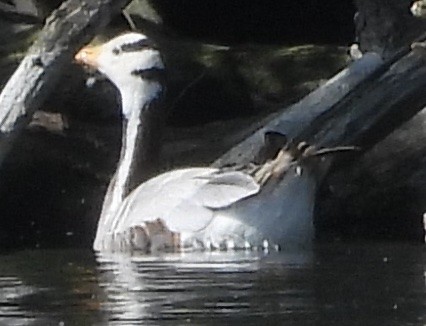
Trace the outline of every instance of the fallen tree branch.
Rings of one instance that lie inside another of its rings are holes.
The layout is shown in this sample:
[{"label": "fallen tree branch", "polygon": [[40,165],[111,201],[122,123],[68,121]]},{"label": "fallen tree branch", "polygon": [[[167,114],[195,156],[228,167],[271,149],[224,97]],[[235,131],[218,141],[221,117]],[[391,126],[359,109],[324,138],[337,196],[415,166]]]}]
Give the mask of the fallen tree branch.
[{"label": "fallen tree branch", "polygon": [[368,54],[353,63],[347,68],[343,70],[330,79],[324,84],[309,94],[301,100],[288,108],[284,109],[280,115],[276,117],[245,140],[235,146],[213,163],[214,166],[218,166],[230,164],[234,162],[238,164],[246,164],[254,159],[263,144],[263,136],[266,131],[272,130],[280,132],[285,134],[291,138],[296,138],[306,129],[310,127],[311,123],[323,115],[363,82],[377,74],[382,68],[384,64],[380,57],[374,54]]},{"label": "fallen tree branch", "polygon": [[[234,163],[239,164],[246,164],[254,158],[263,144],[263,135],[265,131],[272,130],[287,134],[291,138],[310,141],[318,145],[327,146],[333,146],[342,144],[361,145],[364,149],[369,148],[419,111],[426,105],[426,68],[424,51],[406,46],[392,58],[384,62],[374,53],[367,54],[331,79],[325,84],[288,109],[284,110],[282,114],[233,148],[213,163],[215,167]],[[424,40],[424,35],[420,40]]]},{"label": "fallen tree branch", "polygon": [[86,43],[110,21],[111,17],[121,11],[131,0],[101,0],[97,1],[85,0],[68,0],[61,5],[46,21],[45,25],[34,44],[30,48],[27,54],[0,94],[0,165],[10,148],[12,141],[29,122],[33,113],[40,107],[56,84],[63,71],[72,61],[73,54],[85,43]]}]

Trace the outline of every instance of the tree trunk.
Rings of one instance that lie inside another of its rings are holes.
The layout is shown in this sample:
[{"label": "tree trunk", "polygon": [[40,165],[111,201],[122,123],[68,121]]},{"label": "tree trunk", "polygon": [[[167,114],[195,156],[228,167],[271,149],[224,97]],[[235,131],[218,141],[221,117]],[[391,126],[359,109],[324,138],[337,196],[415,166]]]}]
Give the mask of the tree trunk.
[{"label": "tree trunk", "polygon": [[10,147],[13,140],[28,123],[35,111],[40,107],[56,84],[63,70],[68,68],[72,61],[73,55],[83,44],[87,42],[109,22],[110,18],[124,8],[130,0],[101,0],[97,1],[89,0],[84,1],[68,0],[61,5],[46,21],[45,26],[21,63],[4,88],[0,96],[0,164],[1,164]]}]

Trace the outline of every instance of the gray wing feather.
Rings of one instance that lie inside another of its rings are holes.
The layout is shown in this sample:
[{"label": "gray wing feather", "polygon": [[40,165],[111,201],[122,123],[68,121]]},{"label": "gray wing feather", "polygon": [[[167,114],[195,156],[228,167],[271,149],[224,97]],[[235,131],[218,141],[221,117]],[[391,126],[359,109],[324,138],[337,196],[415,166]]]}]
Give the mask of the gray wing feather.
[{"label": "gray wing feather", "polygon": [[206,207],[216,209],[227,207],[242,199],[258,193],[260,189],[260,185],[248,174],[238,171],[231,171],[212,175],[211,175],[207,183],[203,185],[197,193],[195,198],[200,201],[201,204]]},{"label": "gray wing feather", "polygon": [[110,230],[119,231],[146,221],[162,218],[171,231],[180,232],[194,232],[203,229],[210,223],[214,216],[213,208],[215,209],[228,206],[259,191],[259,186],[250,175],[236,171],[220,173],[217,169],[209,168],[190,168],[171,171],[160,175],[142,184],[131,193],[124,201],[113,220]]}]

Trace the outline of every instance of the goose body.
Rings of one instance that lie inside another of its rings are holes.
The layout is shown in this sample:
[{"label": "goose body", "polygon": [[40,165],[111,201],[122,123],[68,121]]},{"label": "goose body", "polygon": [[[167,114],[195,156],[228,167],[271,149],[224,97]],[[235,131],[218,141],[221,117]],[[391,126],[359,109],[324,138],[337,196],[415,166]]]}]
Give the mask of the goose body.
[{"label": "goose body", "polygon": [[[300,176],[292,172],[284,179],[262,186],[248,174],[241,172],[224,172],[210,168],[189,168],[164,173],[140,185],[125,199],[109,225],[104,224],[103,235],[95,245],[95,249],[117,251],[139,250],[148,251],[171,248],[220,249],[236,249],[280,247],[308,246],[313,236],[312,216],[315,191],[315,181],[308,176]],[[290,196],[281,190],[282,181],[289,192],[298,191],[298,197]],[[150,231],[149,221],[155,221],[161,232]],[[142,236],[150,241],[138,241],[137,227],[143,227]]]},{"label": "goose body", "polygon": [[159,52],[143,34],[129,33],[118,37],[97,48],[83,48],[76,56],[76,61],[99,70],[115,84],[121,93],[123,118],[125,122],[121,157],[115,176],[111,182],[106,196],[93,247],[97,251],[138,251],[147,252],[159,250],[233,248],[240,249],[256,247],[308,247],[313,237],[313,210],[317,181],[317,167],[321,159],[321,152],[306,146],[298,147],[285,140],[263,164],[242,169],[233,168],[221,169],[206,167],[181,169],[167,172],[145,181],[143,174],[137,172],[146,169],[150,158],[148,150],[154,138],[152,134],[155,130],[155,116],[161,116],[162,108],[154,105],[162,97],[163,83],[162,73],[164,68]]}]

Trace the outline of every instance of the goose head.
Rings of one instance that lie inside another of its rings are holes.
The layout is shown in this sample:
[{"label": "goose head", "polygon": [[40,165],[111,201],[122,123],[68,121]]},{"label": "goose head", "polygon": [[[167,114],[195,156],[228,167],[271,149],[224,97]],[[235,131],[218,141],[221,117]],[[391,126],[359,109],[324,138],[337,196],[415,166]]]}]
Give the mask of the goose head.
[{"label": "goose head", "polygon": [[74,56],[77,63],[87,66],[98,71],[104,75],[117,87],[121,94],[123,105],[122,109],[125,118],[129,119],[133,109],[131,106],[141,107],[145,103],[140,103],[140,101],[148,102],[161,91],[164,77],[164,65],[160,53],[152,41],[142,34],[133,32],[121,35],[112,39],[106,43],[94,46],[87,46],[83,48]]},{"label": "goose head", "polygon": [[160,54],[153,42],[144,35],[139,33],[127,33],[111,39],[109,42],[99,45],[93,46],[87,46],[81,49],[75,56],[76,61],[81,64],[86,65],[97,70],[103,74],[120,90],[135,82],[134,77],[138,75],[140,72],[148,70],[153,71],[157,70],[160,72],[165,68]]}]

